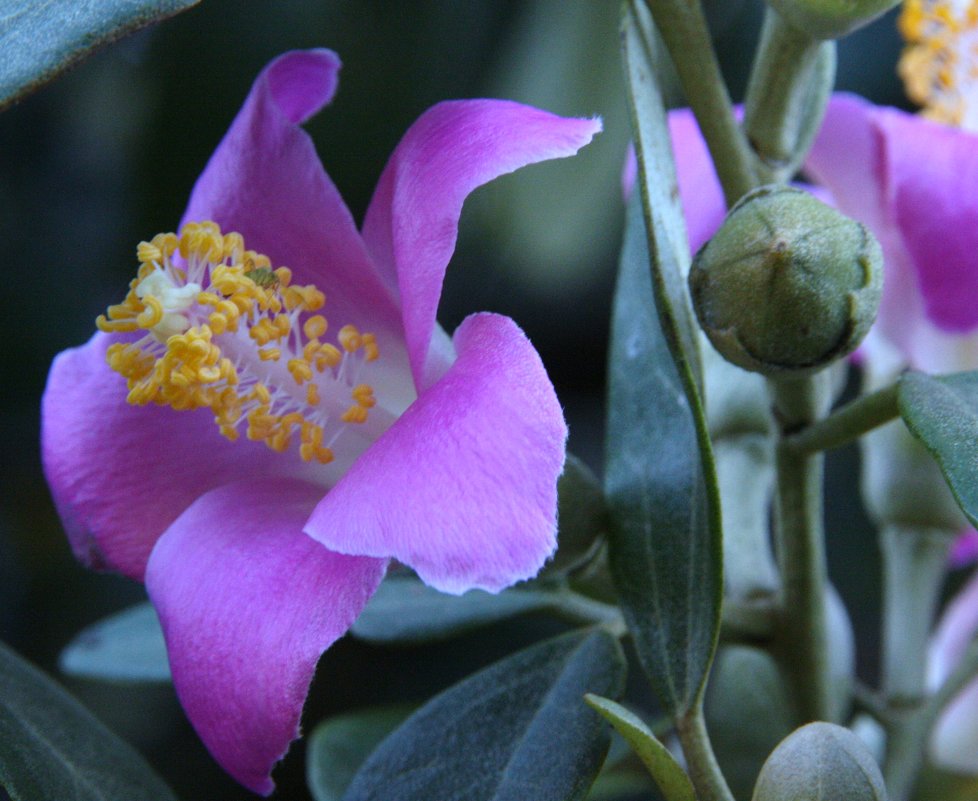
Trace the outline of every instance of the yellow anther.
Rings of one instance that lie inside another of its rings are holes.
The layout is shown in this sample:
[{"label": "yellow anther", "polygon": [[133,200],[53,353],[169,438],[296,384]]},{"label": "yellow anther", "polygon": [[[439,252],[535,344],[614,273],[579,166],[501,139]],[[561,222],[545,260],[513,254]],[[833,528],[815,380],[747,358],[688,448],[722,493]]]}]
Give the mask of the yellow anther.
[{"label": "yellow anther", "polygon": [[287,363],[287,368],[290,373],[297,384],[301,386],[304,382],[312,379],[313,374],[311,366],[305,359],[292,358]]},{"label": "yellow anther", "polygon": [[314,406],[319,404],[320,400],[320,396],[318,386],[314,383],[308,383],[306,391],[306,400],[309,405]]},{"label": "yellow anther", "polygon": [[123,332],[131,332],[139,329],[139,325],[133,320],[109,320],[103,315],[99,315],[96,319],[96,325],[98,329],[104,332],[112,332],[116,333]]},{"label": "yellow anther", "polygon": [[355,424],[361,424],[365,423],[368,417],[368,410],[359,404],[353,404],[344,412],[340,419],[344,422]]},{"label": "yellow anther", "polygon": [[160,248],[154,243],[142,241],[137,245],[137,258],[140,263],[149,263],[158,262],[163,259],[163,254]]},{"label": "yellow anther", "polygon": [[342,354],[336,347],[328,343],[320,345],[316,353],[315,362],[317,370],[321,372],[328,368],[335,368],[342,362]]},{"label": "yellow anther", "polygon": [[364,333],[361,338],[364,350],[365,360],[369,362],[376,361],[379,357],[379,349],[377,344],[375,335],[371,333]]},{"label": "yellow anther", "polygon": [[333,461],[335,457],[332,450],[326,447],[317,449],[316,454],[317,461],[322,464],[327,464]]},{"label": "yellow anther", "polygon": [[137,324],[143,328],[151,328],[159,324],[163,320],[164,310],[162,304],[157,298],[151,295],[146,295],[142,300],[146,307],[136,318]]},{"label": "yellow anther", "polygon": [[362,343],[362,338],[358,329],[353,325],[348,324],[342,327],[337,335],[337,339],[344,350],[351,353],[360,348]]},{"label": "yellow anther", "polygon": [[358,384],[352,391],[351,395],[358,405],[365,408],[373,408],[376,404],[373,388],[369,385],[365,384]]},{"label": "yellow anther", "polygon": [[278,361],[281,357],[281,350],[278,348],[268,348],[264,349],[259,349],[258,354],[261,361]]},{"label": "yellow anther", "polygon": [[282,266],[275,269],[274,272],[280,284],[283,288],[290,285],[292,278],[292,272],[288,267]]},{"label": "yellow anther", "polygon": [[326,318],[321,315],[314,315],[306,320],[303,325],[303,331],[306,337],[310,339],[315,339],[321,337],[326,333],[328,326]]},{"label": "yellow anther", "polygon": [[219,368],[210,366],[199,367],[196,374],[197,379],[205,383],[212,383],[221,379],[221,372]]},{"label": "yellow anther", "polygon": [[291,332],[291,320],[288,315],[280,314],[274,318],[273,323],[278,332],[277,338],[283,337],[287,335]]}]

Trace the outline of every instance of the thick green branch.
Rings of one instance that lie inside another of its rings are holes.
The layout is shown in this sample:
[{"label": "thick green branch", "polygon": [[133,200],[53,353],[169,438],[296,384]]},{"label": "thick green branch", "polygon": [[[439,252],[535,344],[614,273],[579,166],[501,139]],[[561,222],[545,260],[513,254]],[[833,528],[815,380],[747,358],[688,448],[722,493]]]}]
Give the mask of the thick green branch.
[{"label": "thick green branch", "polygon": [[[832,720],[833,712],[826,603],[827,573],[822,514],[822,486],[823,456],[795,452],[782,439],[777,448],[777,493],[776,514],[782,577],[783,607],[783,626],[780,637],[800,712],[805,721]],[[777,418],[783,431],[793,431],[817,419],[828,403],[828,375],[823,373],[812,377],[772,379],[769,384]]]}]

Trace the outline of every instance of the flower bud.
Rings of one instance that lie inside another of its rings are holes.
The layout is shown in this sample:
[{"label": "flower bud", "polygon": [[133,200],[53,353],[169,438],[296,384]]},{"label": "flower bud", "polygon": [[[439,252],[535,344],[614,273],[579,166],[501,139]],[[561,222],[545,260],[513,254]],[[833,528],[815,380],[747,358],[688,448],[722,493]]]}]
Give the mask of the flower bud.
[{"label": "flower bud", "polygon": [[824,204],[806,192],[786,186],[774,185],[760,188],[745,196],[731,209],[717,234],[696,254],[689,278],[692,299],[699,321],[715,348],[727,359],[740,367],[767,375],[802,374],[812,372],[853,351],[869,330],[879,305],[882,285],[882,249],[867,228]]},{"label": "flower bud", "polygon": [[797,29],[805,32],[815,39],[835,39],[840,38],[861,27],[897,4],[900,0],[768,0],[768,4],[781,14],[787,22]]},{"label": "flower bud", "polygon": [[859,738],[847,729],[831,723],[815,722],[798,729],[781,742],[764,764],[754,789],[753,801],[823,801],[827,799],[845,799],[849,801],[886,801],[887,796],[883,779],[878,766]]}]

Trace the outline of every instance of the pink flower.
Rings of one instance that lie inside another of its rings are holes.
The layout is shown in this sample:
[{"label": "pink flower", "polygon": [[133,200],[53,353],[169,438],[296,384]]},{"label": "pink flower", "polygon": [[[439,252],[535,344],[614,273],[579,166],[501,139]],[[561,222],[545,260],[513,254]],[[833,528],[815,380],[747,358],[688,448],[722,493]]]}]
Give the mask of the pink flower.
[{"label": "pink flower", "polygon": [[973,301],[978,291],[978,272],[975,268],[978,237],[978,138],[974,134],[891,108],[881,108],[853,95],[837,95],[831,100],[824,124],[805,166],[812,176],[829,189],[840,210],[866,224],[883,244],[886,266],[883,300],[872,338],[867,343],[867,357],[872,361],[892,360],[933,373],[978,368],[978,305]]},{"label": "pink flower", "polygon": [[285,54],[266,67],[193,190],[180,236],[162,235],[139,247],[142,266],[126,300],[100,320],[101,333],[55,359],[43,402],[43,456],[47,478],[78,558],[144,581],[164,628],[175,687],[187,714],[216,760],[242,784],[261,794],[272,792],[271,770],[297,735],[302,706],[319,655],[348,629],[378,585],[391,558],[410,564],[429,585],[454,594],[475,587],[496,591],[535,574],[555,548],[556,480],[563,467],[566,426],[552,386],[536,351],[512,320],[495,314],[471,315],[450,339],[435,321],[443,277],[454,247],[462,202],[475,187],[529,163],[575,154],[601,128],[597,120],[566,119],[508,101],[449,101],[431,108],[411,127],[390,158],[360,231],[317,158],[311,139],[297,126],[331,100],[341,63],[329,50]]}]

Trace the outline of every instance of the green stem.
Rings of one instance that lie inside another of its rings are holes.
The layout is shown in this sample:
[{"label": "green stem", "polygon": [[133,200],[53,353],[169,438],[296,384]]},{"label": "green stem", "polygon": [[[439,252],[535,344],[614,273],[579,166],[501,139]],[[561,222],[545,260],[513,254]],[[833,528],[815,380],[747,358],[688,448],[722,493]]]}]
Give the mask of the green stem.
[{"label": "green stem", "polygon": [[706,728],[700,700],[688,713],[676,719],[676,731],[686,759],[689,774],[697,794],[698,801],[735,801],[716,760]]},{"label": "green stem", "polygon": [[[827,574],[822,515],[822,456],[800,453],[786,446],[783,440],[778,444],[776,459],[777,477],[776,530],[779,539],[783,598],[783,628],[781,637],[786,665],[793,684],[800,714],[805,722],[816,720],[832,720],[831,676],[826,608]],[[772,379],[769,383],[776,416],[784,433],[792,432],[814,421],[823,414],[830,398],[827,372],[812,377]]]},{"label": "green stem", "polygon": [[946,570],[948,551],[955,533],[941,529],[888,525],[879,532],[884,569],[882,679],[882,693],[890,714],[887,753],[883,771],[892,801],[903,801],[909,796],[922,763],[929,729],[933,722],[928,711],[926,677],[926,652],[928,640]]},{"label": "green stem", "polygon": [[758,184],[754,171],[749,146],[734,117],[730,100],[711,41],[709,31],[698,0],[645,0],[674,63],[688,102],[694,113],[711,154],[728,206],[732,205],[743,195]]},{"label": "green stem", "polygon": [[746,95],[744,127],[749,141],[758,159],[757,170],[765,182],[783,182],[788,180],[801,162],[819,127],[834,79],[835,65],[835,47],[833,42],[822,42],[791,26],[772,8],[767,8],[761,38]]},{"label": "green stem", "polygon": [[800,453],[814,453],[835,448],[849,443],[898,416],[898,385],[894,384],[878,391],[862,396],[837,410],[825,418],[784,439],[785,446]]}]

